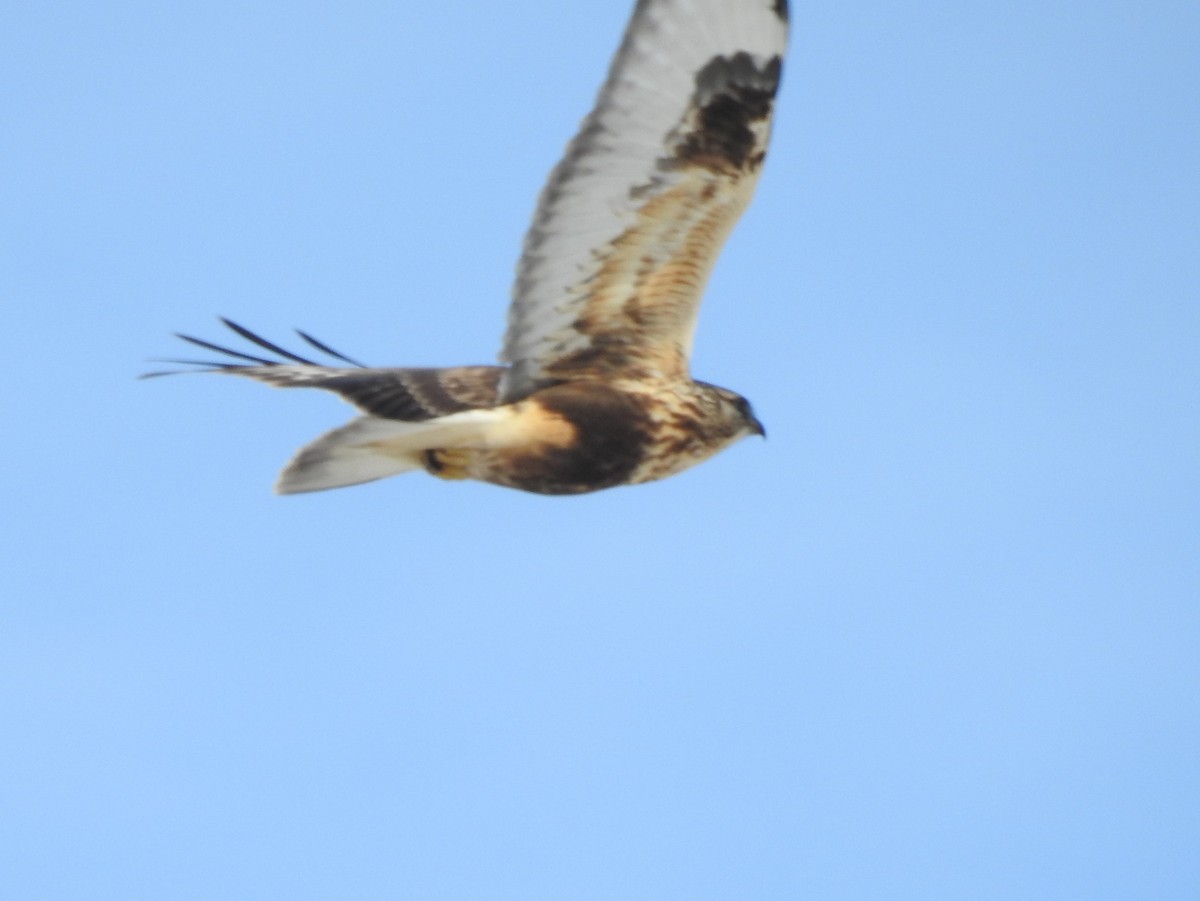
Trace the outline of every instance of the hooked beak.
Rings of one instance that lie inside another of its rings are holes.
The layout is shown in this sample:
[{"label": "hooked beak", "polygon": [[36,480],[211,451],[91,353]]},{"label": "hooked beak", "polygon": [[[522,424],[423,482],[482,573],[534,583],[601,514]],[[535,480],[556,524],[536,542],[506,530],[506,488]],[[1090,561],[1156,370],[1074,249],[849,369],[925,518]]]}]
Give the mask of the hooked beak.
[{"label": "hooked beak", "polygon": [[751,417],[750,423],[751,433],[762,437],[766,439],[766,430],[762,423],[755,417]]}]

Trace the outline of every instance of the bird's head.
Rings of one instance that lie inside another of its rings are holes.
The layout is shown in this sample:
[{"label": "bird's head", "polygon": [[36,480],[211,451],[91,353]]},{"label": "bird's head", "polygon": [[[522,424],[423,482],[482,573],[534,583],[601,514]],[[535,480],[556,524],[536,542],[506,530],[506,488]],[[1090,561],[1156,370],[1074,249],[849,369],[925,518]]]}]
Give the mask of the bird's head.
[{"label": "bird's head", "polygon": [[710,385],[704,385],[708,390],[709,396],[716,404],[717,419],[722,424],[722,429],[729,437],[734,439],[751,435],[766,436],[765,428],[756,416],[750,403],[745,397],[730,390]]}]

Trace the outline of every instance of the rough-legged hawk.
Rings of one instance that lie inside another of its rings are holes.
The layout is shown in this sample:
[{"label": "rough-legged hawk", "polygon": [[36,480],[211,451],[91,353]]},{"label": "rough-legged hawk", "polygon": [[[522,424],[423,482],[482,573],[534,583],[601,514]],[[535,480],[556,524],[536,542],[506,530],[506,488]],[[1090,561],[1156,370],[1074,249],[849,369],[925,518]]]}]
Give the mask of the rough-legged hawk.
[{"label": "rough-legged hawk", "polygon": [[303,447],[282,472],[276,490],[288,494],[362,483],[419,468],[446,479],[468,478],[544,494],[572,494],[666,477],[704,460],[747,434],[764,434],[746,399],[731,391],[691,379],[689,359],[700,299],[719,249],[751,197],[763,164],[786,40],[787,0],[639,0],[597,102],[544,188],[519,262],[499,365],[428,369],[363,367],[301,331],[309,346],[349,366],[323,365],[279,347],[231,322],[225,324],[259,349],[248,353],[183,335],[184,341],[226,356],[224,362],[170,361],[251,378],[278,387],[315,387],[335,392],[362,411],[362,416]]}]

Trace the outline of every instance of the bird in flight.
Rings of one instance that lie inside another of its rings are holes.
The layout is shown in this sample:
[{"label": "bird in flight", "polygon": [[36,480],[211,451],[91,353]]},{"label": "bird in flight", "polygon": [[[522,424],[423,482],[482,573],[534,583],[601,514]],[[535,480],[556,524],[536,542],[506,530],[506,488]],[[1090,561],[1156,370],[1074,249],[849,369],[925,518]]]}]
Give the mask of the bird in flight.
[{"label": "bird in flight", "polygon": [[690,377],[689,360],[701,296],[720,248],[751,197],[764,161],[787,36],[787,0],[639,0],[597,100],[544,187],[519,261],[499,364],[440,368],[376,368],[363,366],[302,331],[298,336],[337,365],[325,365],[281,347],[226,319],[225,324],[253,346],[241,351],[182,334],[183,340],[224,357],[219,361],[164,361],[251,378],[278,387],[310,387],[331,390],[363,414],[301,448],[280,474],[275,490],[285,494],[341,487],[421,469],[444,479],[472,479],[546,495],[574,494],[665,478],[700,462],[748,435],[765,433],[745,397]]}]

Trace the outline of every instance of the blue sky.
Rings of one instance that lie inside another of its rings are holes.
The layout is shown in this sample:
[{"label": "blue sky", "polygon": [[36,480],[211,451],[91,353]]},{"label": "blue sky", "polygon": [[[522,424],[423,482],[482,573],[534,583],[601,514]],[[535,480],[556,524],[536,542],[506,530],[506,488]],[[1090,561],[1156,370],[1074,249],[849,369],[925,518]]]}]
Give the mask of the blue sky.
[{"label": "blue sky", "polygon": [[592,98],[631,5],[600,0],[484,4],[46,2],[0,11],[0,279],[6,432],[0,482],[0,896],[35,899],[1194,898],[1200,896],[1200,416],[1200,56],[1200,8],[1190,2],[798,4],[774,144],[758,197],[722,256],[700,321],[695,374],[750,396],[770,433],[665,483],[563,500],[414,476],[320,495],[276,498],[269,485],[293,449],[349,415],[334,398],[212,377],[136,382],[146,357],[178,355],[174,329],[216,338],[221,314],[282,340],[295,325],[372,364],[489,363],[497,350],[512,270],[537,190]]}]

